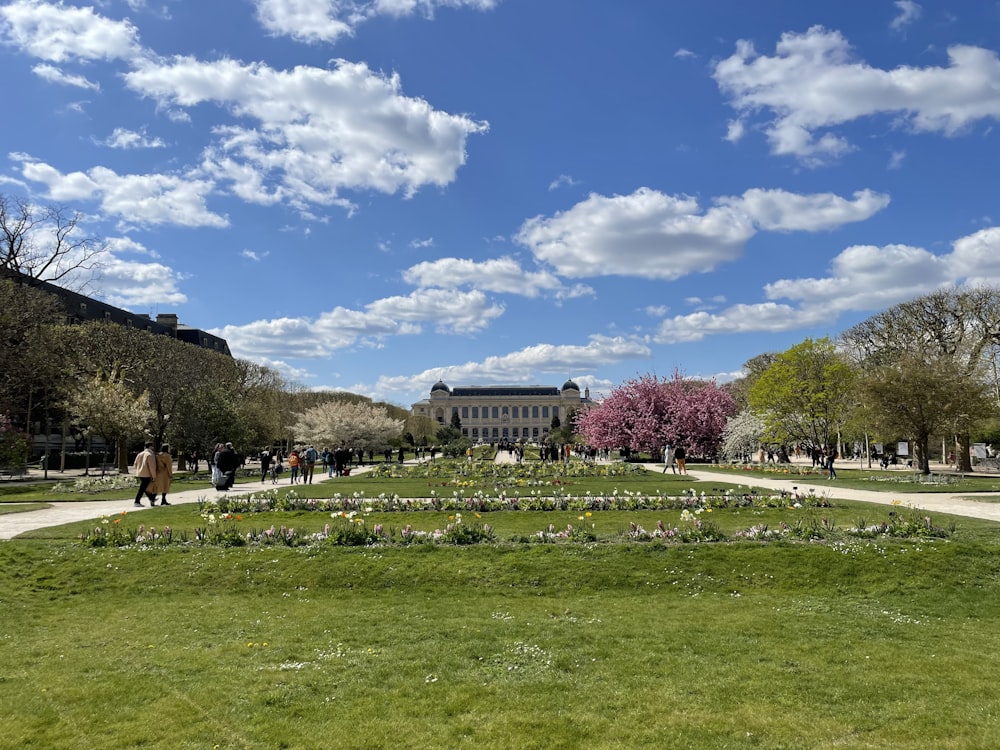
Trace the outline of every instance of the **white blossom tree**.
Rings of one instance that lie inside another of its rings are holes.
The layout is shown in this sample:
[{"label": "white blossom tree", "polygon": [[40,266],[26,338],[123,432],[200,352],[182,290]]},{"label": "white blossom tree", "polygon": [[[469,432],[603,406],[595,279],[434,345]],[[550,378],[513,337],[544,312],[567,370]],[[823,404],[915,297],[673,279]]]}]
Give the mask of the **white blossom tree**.
[{"label": "white blossom tree", "polygon": [[729,461],[740,459],[752,454],[760,445],[766,428],[764,421],[752,411],[745,409],[728,420],[723,432],[720,450],[724,458]]},{"label": "white blossom tree", "polygon": [[362,402],[356,403],[334,400],[317,405],[298,415],[292,430],[296,440],[331,446],[344,446],[357,450],[381,450],[402,433],[404,422],[389,416],[385,408]]},{"label": "white blossom tree", "polygon": [[84,382],[68,396],[66,404],[68,410],[81,425],[85,435],[95,434],[105,439],[105,466],[107,462],[107,444],[113,440],[121,442],[128,437],[140,434],[147,429],[155,416],[155,412],[150,406],[148,393],[144,391],[137,396],[131,391],[118,370],[113,370],[108,376],[99,371],[93,379]]}]

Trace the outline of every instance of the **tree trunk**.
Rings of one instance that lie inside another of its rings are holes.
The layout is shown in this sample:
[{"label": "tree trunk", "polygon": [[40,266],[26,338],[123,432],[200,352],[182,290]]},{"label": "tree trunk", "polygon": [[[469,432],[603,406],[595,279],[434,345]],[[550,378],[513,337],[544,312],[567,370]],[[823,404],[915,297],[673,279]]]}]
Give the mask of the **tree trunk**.
[{"label": "tree trunk", "polygon": [[956,436],[955,444],[956,448],[955,454],[956,458],[956,470],[960,472],[971,472],[972,470],[970,451],[970,437],[967,432]]},{"label": "tree trunk", "polygon": [[119,474],[128,474],[128,464],[127,441],[120,437],[117,441],[117,454],[118,470]]},{"label": "tree trunk", "polygon": [[929,434],[921,434],[914,442],[914,454],[915,463],[914,468],[918,468],[921,473],[926,475],[930,473],[929,462]]}]

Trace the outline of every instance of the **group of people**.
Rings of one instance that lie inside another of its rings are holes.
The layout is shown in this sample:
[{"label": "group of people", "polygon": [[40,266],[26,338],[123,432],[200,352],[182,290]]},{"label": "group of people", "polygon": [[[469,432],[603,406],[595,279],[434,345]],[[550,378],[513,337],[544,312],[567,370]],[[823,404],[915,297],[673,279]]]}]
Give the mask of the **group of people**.
[{"label": "group of people", "polygon": [[157,495],[161,496],[161,505],[169,505],[167,498],[173,475],[173,460],[168,443],[161,445],[159,453],[154,452],[154,443],[147,440],[143,450],[136,457],[133,466],[136,475],[139,479],[139,485],[134,502],[135,506],[141,507],[144,494],[148,498],[151,508],[157,504]]},{"label": "group of people", "polygon": [[684,447],[680,445],[674,446],[668,442],[664,447],[663,452],[664,466],[663,473],[666,473],[668,468],[675,474],[686,475],[686,451]]}]

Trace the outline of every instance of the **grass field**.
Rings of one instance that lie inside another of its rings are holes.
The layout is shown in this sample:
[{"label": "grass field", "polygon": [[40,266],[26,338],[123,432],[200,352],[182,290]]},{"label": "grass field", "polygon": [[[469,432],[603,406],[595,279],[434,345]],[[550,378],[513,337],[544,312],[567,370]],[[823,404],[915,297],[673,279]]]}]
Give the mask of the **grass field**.
[{"label": "grass field", "polygon": [[[935,516],[947,538],[832,537],[826,540],[721,543],[635,542],[622,535],[630,523],[680,525],[680,511],[539,512],[484,513],[498,537],[491,545],[397,544],[380,547],[167,545],[90,548],[76,538],[94,522],[42,530],[0,545],[0,748],[895,748],[995,748],[1000,734],[1000,537],[995,523]],[[882,517],[893,510],[838,501],[833,508],[737,508],[712,510],[711,521],[727,533],[762,522],[774,527],[804,518],[846,525]],[[194,525],[203,521],[195,505],[127,513],[126,523]],[[542,543],[517,541],[548,526],[592,524],[599,541]],[[365,522],[442,526],[451,513],[373,513]],[[329,513],[271,513],[265,522],[320,527]]]}]

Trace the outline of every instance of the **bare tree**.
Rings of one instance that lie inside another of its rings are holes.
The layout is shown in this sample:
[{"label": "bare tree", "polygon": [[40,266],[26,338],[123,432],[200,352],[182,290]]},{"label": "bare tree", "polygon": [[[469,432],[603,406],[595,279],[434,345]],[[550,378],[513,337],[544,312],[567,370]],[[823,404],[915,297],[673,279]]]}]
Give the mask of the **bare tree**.
[{"label": "bare tree", "polygon": [[24,199],[0,194],[0,269],[10,271],[38,282],[57,282],[72,279],[75,287],[83,287],[90,279],[89,274],[80,279],[72,278],[82,271],[92,273],[98,269],[100,256],[107,250],[107,243],[95,237],[84,235],[79,225],[81,215],[59,206],[37,206]]},{"label": "bare tree", "polygon": [[[959,394],[979,394],[984,382],[989,382],[992,358],[1000,345],[1000,290],[985,286],[962,291],[946,289],[892,307],[862,322],[842,334],[841,340],[856,362],[866,371],[878,371],[905,361],[912,368],[927,365],[926,369],[946,372],[953,384],[953,390]],[[968,471],[971,467],[969,452],[969,430],[972,425],[972,415],[982,416],[985,403],[973,397],[968,409],[958,408],[951,428],[956,436],[958,469]],[[930,396],[920,388],[907,388],[909,400],[924,403]],[[938,423],[938,429],[948,429],[945,424]],[[998,388],[994,377],[993,392]]]}]

